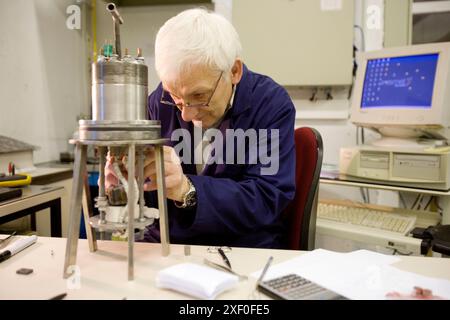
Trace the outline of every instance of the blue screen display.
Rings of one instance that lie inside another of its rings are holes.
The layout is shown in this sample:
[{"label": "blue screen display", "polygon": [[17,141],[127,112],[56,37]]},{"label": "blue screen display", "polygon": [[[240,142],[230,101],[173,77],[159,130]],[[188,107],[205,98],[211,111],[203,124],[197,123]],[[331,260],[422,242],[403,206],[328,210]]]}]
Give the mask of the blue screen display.
[{"label": "blue screen display", "polygon": [[431,108],[436,69],[439,56],[439,54],[431,54],[395,57],[368,60],[366,70],[363,88],[363,94],[361,102],[361,108],[381,108],[385,107],[394,108]]}]

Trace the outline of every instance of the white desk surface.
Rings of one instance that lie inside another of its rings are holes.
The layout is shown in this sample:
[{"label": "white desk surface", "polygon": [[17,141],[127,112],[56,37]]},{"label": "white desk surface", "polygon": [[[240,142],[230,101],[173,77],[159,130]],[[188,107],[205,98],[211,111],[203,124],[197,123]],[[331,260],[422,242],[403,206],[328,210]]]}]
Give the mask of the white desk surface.
[{"label": "white desk surface", "polygon": [[[81,272],[81,289],[68,289],[66,281],[63,277],[63,273],[66,239],[40,237],[35,244],[0,264],[0,300],[7,299],[47,299],[61,293],[67,293],[67,299],[191,299],[190,297],[173,291],[158,289],[155,285],[155,277],[158,271],[170,265],[185,262],[193,262],[202,263],[204,256],[221,264],[222,262],[218,254],[207,253],[205,246],[191,246],[191,256],[184,256],[184,246],[171,244],[171,254],[166,257],[161,257],[161,248],[159,244],[141,243],[135,243],[135,280],[127,281],[127,242],[103,241],[98,242],[99,251],[90,254],[86,240],[79,240],[77,262]],[[305,253],[298,251],[239,248],[234,248],[227,254],[234,269],[238,273],[247,275],[262,268],[271,254],[274,258],[272,265]],[[403,270],[414,272],[427,276],[450,279],[450,259],[417,257],[401,257],[401,261],[393,265]],[[218,296],[218,299],[263,299],[267,297],[259,293],[255,296],[254,291],[256,279],[249,276],[249,280],[241,281],[237,287]],[[19,275],[15,272],[20,268],[31,268],[35,271],[29,275]]]}]

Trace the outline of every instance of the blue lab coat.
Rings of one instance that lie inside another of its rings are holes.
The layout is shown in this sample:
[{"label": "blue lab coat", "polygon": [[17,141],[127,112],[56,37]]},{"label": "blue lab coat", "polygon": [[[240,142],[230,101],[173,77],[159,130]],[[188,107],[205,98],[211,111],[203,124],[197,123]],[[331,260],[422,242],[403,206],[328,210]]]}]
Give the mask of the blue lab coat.
[{"label": "blue lab coat", "polygon": [[[172,200],[168,200],[169,234],[171,243],[210,245],[223,245],[243,247],[257,247],[278,248],[282,247],[285,227],[280,219],[282,211],[294,197],[295,189],[295,160],[294,131],[295,111],[294,106],[286,90],[268,77],[253,72],[244,67],[242,80],[237,84],[232,108],[227,112],[218,129],[225,134],[225,129],[279,129],[279,171],[274,175],[261,175],[261,163],[249,164],[249,154],[246,155],[246,164],[210,164],[197,176],[194,160],[194,138],[190,139],[191,163],[182,163],[183,171],[191,180],[197,191],[197,207],[190,210],[177,208]],[[176,129],[183,128],[189,131],[193,138],[193,123],[182,121],[181,112],[176,108],[160,103],[162,84],[148,97],[148,108],[150,120],[161,120],[162,136],[170,139],[172,132]],[[159,241],[159,227],[157,223],[146,230],[145,241]],[[156,207],[156,192],[146,195],[147,202]],[[170,141],[168,145],[174,146],[181,141]],[[250,148],[247,144],[245,151],[250,154]],[[222,158],[226,159],[226,149]],[[272,143],[271,134],[268,139]]]}]

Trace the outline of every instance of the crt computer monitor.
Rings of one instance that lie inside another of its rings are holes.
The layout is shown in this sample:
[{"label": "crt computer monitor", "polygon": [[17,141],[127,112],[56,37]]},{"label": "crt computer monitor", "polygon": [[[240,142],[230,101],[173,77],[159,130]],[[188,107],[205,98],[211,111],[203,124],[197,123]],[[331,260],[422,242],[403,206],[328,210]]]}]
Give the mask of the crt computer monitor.
[{"label": "crt computer monitor", "polygon": [[356,125],[375,129],[384,136],[406,139],[421,137],[440,139],[450,139],[449,132],[450,122],[450,42],[446,42],[386,49],[362,53],[359,57],[359,67],[353,91],[351,121]]}]

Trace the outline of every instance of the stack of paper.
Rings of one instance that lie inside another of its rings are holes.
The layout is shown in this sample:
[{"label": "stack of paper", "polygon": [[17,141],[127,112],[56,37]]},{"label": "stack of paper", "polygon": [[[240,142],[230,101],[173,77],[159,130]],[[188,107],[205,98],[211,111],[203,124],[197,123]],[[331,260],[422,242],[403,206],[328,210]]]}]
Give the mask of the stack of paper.
[{"label": "stack of paper", "polygon": [[201,265],[190,263],[183,263],[181,264],[175,265],[162,270],[158,274],[156,280],[156,285],[161,288],[166,288],[178,291],[202,299],[215,299],[217,295],[235,286],[239,280],[237,276]]}]

